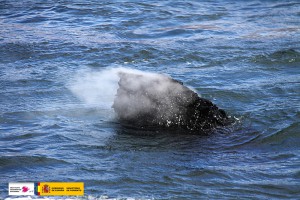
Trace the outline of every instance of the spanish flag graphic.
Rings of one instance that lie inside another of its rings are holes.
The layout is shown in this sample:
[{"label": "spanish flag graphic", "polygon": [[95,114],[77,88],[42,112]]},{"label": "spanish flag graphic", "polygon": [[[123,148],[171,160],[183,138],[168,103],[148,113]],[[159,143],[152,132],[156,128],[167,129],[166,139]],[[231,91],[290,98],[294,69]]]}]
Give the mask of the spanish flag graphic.
[{"label": "spanish flag graphic", "polygon": [[84,194],[84,183],[82,182],[38,182],[36,185],[37,190],[36,195],[41,196],[83,196]]}]

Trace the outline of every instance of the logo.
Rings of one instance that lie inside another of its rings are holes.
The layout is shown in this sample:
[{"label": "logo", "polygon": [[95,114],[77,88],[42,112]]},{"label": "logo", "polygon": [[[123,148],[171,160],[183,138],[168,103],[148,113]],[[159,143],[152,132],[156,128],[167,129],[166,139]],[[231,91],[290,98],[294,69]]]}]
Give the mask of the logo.
[{"label": "logo", "polygon": [[28,182],[22,182],[24,183],[20,182],[22,183],[9,183],[9,195],[25,195],[29,196],[30,195],[34,195],[35,188],[34,183]]},{"label": "logo", "polygon": [[25,186],[22,187],[22,192],[25,193],[28,191],[29,191],[29,187]]},{"label": "logo", "polygon": [[38,182],[37,185],[37,195],[42,196],[83,196],[84,194],[84,183],[82,182]]},{"label": "logo", "polygon": [[48,186],[47,184],[43,186],[42,189],[42,193],[49,193],[50,191],[50,189],[49,184]]},{"label": "logo", "polygon": [[84,194],[84,183],[82,182],[35,182],[37,183],[31,182],[13,182],[8,184],[8,187],[9,195],[15,195],[19,196],[23,195],[30,196],[28,195],[47,196],[83,196]]}]

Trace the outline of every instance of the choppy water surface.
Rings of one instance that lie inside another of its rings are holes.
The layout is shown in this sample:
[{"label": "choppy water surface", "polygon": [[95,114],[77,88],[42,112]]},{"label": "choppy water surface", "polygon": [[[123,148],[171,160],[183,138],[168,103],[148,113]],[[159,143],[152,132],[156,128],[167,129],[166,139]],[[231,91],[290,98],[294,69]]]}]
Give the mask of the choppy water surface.
[{"label": "choppy water surface", "polygon": [[[94,198],[106,195],[110,198],[166,199],[220,199],[224,198],[269,199],[299,199],[300,195],[300,45],[300,5],[299,1],[138,1],[6,1],[0,0],[0,198],[8,197],[7,183],[18,181],[85,181],[85,194]],[[99,71],[103,69],[121,66],[146,71],[168,74],[192,87],[204,97],[210,99],[236,119],[236,123],[209,136],[202,136],[165,132],[158,133],[124,128],[114,121],[114,113],[100,97],[98,102],[87,103],[72,93],[69,88],[73,83],[75,75],[85,70]]]}]

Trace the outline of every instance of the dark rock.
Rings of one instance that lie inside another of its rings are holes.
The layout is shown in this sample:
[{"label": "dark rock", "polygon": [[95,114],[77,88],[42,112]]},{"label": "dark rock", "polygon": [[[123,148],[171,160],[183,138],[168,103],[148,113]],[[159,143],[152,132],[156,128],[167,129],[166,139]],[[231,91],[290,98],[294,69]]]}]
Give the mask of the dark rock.
[{"label": "dark rock", "polygon": [[164,75],[150,74],[144,74],[121,72],[119,74],[120,79],[118,83],[119,87],[113,105],[114,110],[120,122],[126,124],[137,127],[154,127],[179,128],[191,131],[204,132],[208,132],[218,126],[225,126],[228,122],[228,118],[224,110],[220,109],[209,100],[199,97],[197,93],[185,86],[180,82]]}]

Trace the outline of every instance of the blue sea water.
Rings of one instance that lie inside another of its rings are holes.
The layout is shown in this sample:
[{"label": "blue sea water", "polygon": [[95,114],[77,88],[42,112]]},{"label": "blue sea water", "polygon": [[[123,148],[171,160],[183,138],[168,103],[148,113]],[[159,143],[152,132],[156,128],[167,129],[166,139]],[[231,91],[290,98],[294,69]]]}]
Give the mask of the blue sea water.
[{"label": "blue sea water", "polygon": [[[85,183],[85,198],[148,199],[300,199],[300,2],[295,0],[287,1],[218,1],[214,0],[198,1],[194,0],[138,1],[117,0],[113,1],[36,1],[0,0],[0,199],[8,197],[8,182],[79,181]],[[183,133],[157,132],[122,128],[114,118],[113,111],[102,98],[92,103],[83,101],[69,89],[83,71],[97,72],[115,67],[122,67],[167,74],[193,88],[203,97],[212,101],[235,119],[235,123],[208,136],[190,135]]]}]

